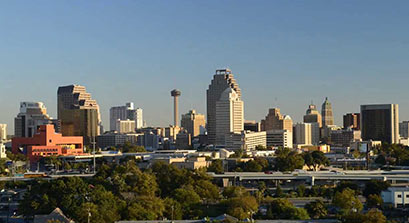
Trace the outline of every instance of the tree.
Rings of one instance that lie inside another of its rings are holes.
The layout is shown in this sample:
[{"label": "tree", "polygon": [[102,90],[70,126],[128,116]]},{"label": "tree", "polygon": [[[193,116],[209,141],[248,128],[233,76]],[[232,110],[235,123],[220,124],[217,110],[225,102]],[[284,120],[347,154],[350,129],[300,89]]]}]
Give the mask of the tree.
[{"label": "tree", "polygon": [[329,161],[327,157],[325,156],[323,152],[319,151],[314,151],[310,152],[307,152],[303,154],[303,157],[305,161],[305,163],[308,167],[309,169],[317,171],[320,166],[327,166],[329,165]]},{"label": "tree", "polygon": [[172,220],[181,220],[183,217],[183,210],[181,204],[175,200],[171,198],[165,198],[164,200],[165,208],[164,213],[163,213],[166,218]]},{"label": "tree", "polygon": [[382,212],[377,209],[372,209],[365,214],[365,218],[363,222],[364,223],[386,223],[387,221],[386,217],[384,216]]},{"label": "tree", "polygon": [[295,169],[300,169],[302,168],[304,164],[304,160],[300,154],[299,154],[295,151],[291,151],[290,149],[286,148],[278,148],[275,153],[276,155],[275,165],[275,169],[281,171],[292,171]]},{"label": "tree", "polygon": [[380,195],[374,194],[370,194],[367,199],[366,203],[367,207],[372,208],[377,208],[382,206],[383,202],[383,200]]},{"label": "tree", "polygon": [[268,213],[272,216],[268,216],[269,218],[276,219],[284,219],[303,220],[308,219],[310,218],[306,210],[302,208],[298,208],[294,207],[294,205],[286,199],[279,198],[281,199],[274,199],[270,204]]},{"label": "tree", "polygon": [[219,189],[218,187],[209,181],[205,180],[198,180],[194,185],[194,191],[198,194],[201,199],[201,200],[210,201],[214,202],[218,200],[220,196]]},{"label": "tree", "polygon": [[122,147],[122,152],[125,153],[133,153],[142,152],[146,152],[146,149],[142,146],[137,146],[133,144],[128,141],[126,141]]},{"label": "tree", "polygon": [[359,200],[355,195],[355,191],[349,188],[345,188],[342,192],[336,192],[332,202],[334,206],[335,206],[341,209],[340,210],[341,215],[349,214],[350,213],[355,212],[359,212],[362,210],[363,206],[361,202]]},{"label": "tree", "polygon": [[136,199],[128,205],[127,212],[127,220],[158,220],[162,218],[165,207],[164,202],[160,198],[149,196],[141,196]]},{"label": "tree", "polygon": [[275,196],[273,197],[279,198],[284,197],[284,194],[280,185],[279,183],[276,188]]},{"label": "tree", "polygon": [[389,187],[390,187],[390,183],[386,181],[375,180],[371,180],[365,184],[365,187],[363,191],[363,195],[368,198],[368,196],[372,194],[378,195],[382,194],[380,193],[385,190]]},{"label": "tree", "polygon": [[225,188],[222,194],[225,198],[232,198],[236,197],[249,196],[249,194],[244,187],[240,186],[230,186],[226,188]]},{"label": "tree", "polygon": [[227,208],[227,213],[237,218],[242,220],[246,218],[251,218],[253,214],[257,212],[258,210],[258,204],[256,200],[253,196],[244,196],[242,197],[237,197],[229,198],[225,203],[225,204]]},{"label": "tree", "polygon": [[223,164],[222,160],[218,159],[217,160],[213,160],[207,170],[209,172],[213,172],[217,174],[220,174],[224,172]]},{"label": "tree", "polygon": [[326,217],[328,213],[324,203],[320,200],[316,200],[305,205],[305,209],[306,209],[310,217],[314,219],[317,219]]},{"label": "tree", "polygon": [[304,197],[305,195],[306,188],[305,185],[302,184],[298,186],[297,189],[297,193],[298,197]]},{"label": "tree", "polygon": [[255,148],[256,150],[261,151],[267,150],[267,148],[265,146],[261,145],[257,145]]}]

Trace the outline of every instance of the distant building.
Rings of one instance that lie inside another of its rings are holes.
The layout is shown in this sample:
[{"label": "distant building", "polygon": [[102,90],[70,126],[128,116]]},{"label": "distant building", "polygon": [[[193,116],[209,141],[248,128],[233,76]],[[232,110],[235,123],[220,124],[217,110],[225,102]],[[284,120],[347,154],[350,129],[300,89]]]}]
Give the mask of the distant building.
[{"label": "distant building", "polygon": [[177,135],[180,131],[182,129],[178,126],[170,126],[165,128],[163,133],[165,133],[161,135],[165,138],[169,138],[172,142],[175,142],[177,137]]},{"label": "distant building", "polygon": [[0,143],[7,140],[7,124],[0,124]]},{"label": "distant building", "polygon": [[293,139],[295,143],[295,144],[308,145],[318,145],[320,142],[320,130],[318,121],[313,123],[298,123],[294,126],[294,130]]},{"label": "distant building", "polygon": [[339,130],[343,129],[342,128],[336,125],[325,125],[327,126],[323,126],[323,128],[321,130],[321,138],[324,139],[329,140],[330,136],[331,136],[331,132]]},{"label": "distant building", "polygon": [[118,119],[116,123],[116,127],[115,127],[117,132],[122,133],[135,133],[135,131],[136,125],[135,120],[131,120],[127,119],[128,120],[122,120]]},{"label": "distant building", "polygon": [[331,141],[331,145],[335,146],[346,147],[350,147],[352,142],[361,140],[361,131],[349,128],[347,129],[343,129],[339,130],[331,131],[330,136]]},{"label": "distant building", "polygon": [[401,138],[409,138],[409,121],[404,121],[400,123],[399,124],[399,133]]},{"label": "distant building", "polygon": [[396,208],[407,208],[409,205],[409,187],[390,187],[386,190],[381,192],[381,196],[384,203],[387,204],[391,204]]},{"label": "distant building", "polygon": [[322,117],[318,110],[317,111],[316,105],[312,104],[310,104],[308,109],[307,109],[306,113],[303,118],[305,124],[306,123],[318,123],[319,128],[323,127],[322,126]]},{"label": "distant building", "polygon": [[328,98],[326,98],[322,105],[321,116],[322,114],[322,124],[323,126],[334,125],[334,121],[332,105],[329,101]]},{"label": "distant building", "polygon": [[113,132],[109,132],[101,135],[97,136],[97,143],[98,147],[104,149],[112,147],[122,147],[125,143],[126,142],[136,145],[138,136],[144,135],[142,134],[124,134]]},{"label": "distant building", "polygon": [[224,145],[225,139],[226,134],[235,133],[239,133],[243,131],[244,125],[244,107],[243,102],[240,98],[239,94],[231,88],[227,88],[221,95],[219,99],[216,103],[216,145]]},{"label": "distant building", "polygon": [[53,124],[57,132],[61,131],[60,130],[60,124],[58,120],[52,118],[47,114],[47,110],[45,106],[42,102],[20,102],[20,111],[14,121],[14,131],[15,129],[14,137],[31,137],[37,132],[38,128],[42,125]]},{"label": "distant building", "polygon": [[244,123],[244,129],[245,131],[260,132],[261,130],[261,125],[260,123],[253,120],[254,121],[245,120]]},{"label": "distant building", "polygon": [[0,141],[0,159],[6,159],[7,157],[6,153],[6,149],[5,144]]},{"label": "distant building", "polygon": [[155,150],[159,149],[160,136],[155,134],[152,132],[146,132],[142,135],[138,135],[137,140],[137,144],[141,146],[144,146],[146,150]]},{"label": "distant building", "polygon": [[189,112],[183,115],[182,116],[181,123],[181,127],[188,131],[189,134],[193,137],[195,137],[201,134],[201,129],[204,129],[206,125],[205,119],[204,115],[196,113],[196,111],[194,110],[190,110]]},{"label": "distant building", "polygon": [[207,123],[208,141],[211,145],[216,143],[216,125],[217,121],[216,116],[216,103],[220,98],[223,92],[228,88],[233,89],[236,93],[238,98],[241,98],[241,91],[230,69],[220,69],[215,71],[216,72],[207,91]]},{"label": "distant building", "polygon": [[349,127],[353,129],[360,130],[360,113],[348,113],[343,116],[343,127],[345,128],[349,128]]},{"label": "distant building", "polygon": [[113,131],[119,131],[116,127],[116,123],[118,119],[121,120],[130,120],[135,121],[135,128],[138,129],[142,128],[144,126],[143,115],[143,110],[140,108],[135,108],[133,102],[129,102],[124,105],[126,106],[121,106],[111,107],[110,110],[110,130]]},{"label": "distant building", "polygon": [[278,147],[289,148],[293,148],[293,133],[287,130],[270,130],[266,132],[266,137],[267,137],[266,141],[267,147]]},{"label": "distant building", "polygon": [[187,149],[191,148],[192,143],[191,136],[188,132],[184,130],[179,132],[176,137],[176,149]]},{"label": "distant building", "polygon": [[100,134],[101,126],[101,122],[99,106],[95,100],[91,98],[91,94],[86,92],[86,88],[84,86],[76,85],[70,85],[68,86],[63,86],[58,88],[58,118],[61,122],[61,132],[63,136],[83,136],[85,145],[90,145],[94,140],[94,138]]},{"label": "distant building", "polygon": [[29,138],[27,137],[14,137],[12,140],[12,151],[14,154],[21,153],[25,154],[29,159],[32,162],[38,161],[41,157],[53,156],[78,155],[84,155],[83,144],[83,137],[65,137],[58,133],[56,133],[53,125],[41,125],[36,134]]},{"label": "distant building", "polygon": [[251,150],[255,150],[257,146],[261,146],[266,147],[267,145],[267,136],[265,131],[259,132],[255,132],[243,131],[240,133],[234,133],[226,134],[225,141],[226,139],[225,144],[226,148],[230,149],[239,150],[239,149],[248,151]]},{"label": "distant building", "polygon": [[261,130],[263,131],[276,130],[287,130],[291,132],[293,131],[293,123],[291,117],[287,115],[282,115],[279,108],[271,108],[268,113],[264,120],[261,121]]},{"label": "distant building", "polygon": [[332,150],[331,149],[330,145],[326,145],[325,144],[321,145],[298,145],[297,148],[304,152],[319,151],[323,152],[324,153],[328,153]]},{"label": "distant building", "polygon": [[379,104],[375,105],[361,105],[361,128],[362,140],[378,140],[384,142],[391,143],[399,143],[399,111],[398,104]]}]

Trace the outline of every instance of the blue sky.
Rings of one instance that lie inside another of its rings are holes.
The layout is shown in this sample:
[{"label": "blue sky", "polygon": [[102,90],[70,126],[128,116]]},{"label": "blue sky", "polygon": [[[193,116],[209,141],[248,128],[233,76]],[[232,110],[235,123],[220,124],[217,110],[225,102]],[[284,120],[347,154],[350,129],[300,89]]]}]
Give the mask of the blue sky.
[{"label": "blue sky", "polygon": [[18,112],[19,101],[41,101],[45,103],[51,115],[56,117],[56,93],[58,86],[76,83],[86,86],[88,90],[100,104],[104,125],[108,128],[109,107],[132,101],[139,107],[143,108],[148,124],[166,126],[172,122],[172,103],[169,91],[175,88],[181,89],[180,108],[183,113],[193,108],[205,114],[206,90],[216,69],[226,67],[232,70],[243,92],[246,120],[260,120],[265,116],[269,107],[280,107],[283,113],[289,114],[295,121],[300,121],[310,101],[320,106],[327,95],[333,104],[336,123],[342,124],[342,114],[349,112],[359,112],[359,104],[374,103],[399,103],[401,120],[409,120],[408,88],[409,78],[409,56],[408,1],[344,0],[289,1],[285,0],[229,1],[222,0],[192,1],[71,1],[0,1],[0,123],[8,123],[13,130],[13,119]]}]

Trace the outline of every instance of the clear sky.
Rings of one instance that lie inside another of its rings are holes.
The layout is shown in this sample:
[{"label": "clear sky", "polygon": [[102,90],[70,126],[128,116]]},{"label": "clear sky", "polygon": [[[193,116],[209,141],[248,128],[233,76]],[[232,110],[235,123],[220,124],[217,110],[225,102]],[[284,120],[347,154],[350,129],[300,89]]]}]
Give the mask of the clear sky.
[{"label": "clear sky", "polygon": [[333,104],[336,123],[342,124],[342,114],[349,112],[359,112],[359,104],[374,103],[398,103],[400,107],[400,120],[409,120],[409,28],[409,1],[343,0],[290,1],[286,0],[227,1],[223,0],[190,1],[138,1],[134,0],[62,1],[45,0],[35,1],[0,1],[0,123],[10,124],[9,130],[13,131],[13,120],[18,112],[20,101],[41,101],[45,103],[50,114],[56,118],[56,93],[59,85],[83,84],[100,105],[104,126],[109,129],[108,115],[110,107],[132,101],[143,110],[147,124],[165,126],[172,123],[172,105],[170,91],[175,88],[181,89],[180,110],[183,114],[193,108],[205,114],[206,100],[206,90],[216,69],[226,67],[232,69],[243,93],[245,108],[245,118],[249,120],[260,120],[266,115],[269,107],[280,107],[283,113],[288,114],[296,121],[300,121],[311,100],[320,107],[326,95]]}]

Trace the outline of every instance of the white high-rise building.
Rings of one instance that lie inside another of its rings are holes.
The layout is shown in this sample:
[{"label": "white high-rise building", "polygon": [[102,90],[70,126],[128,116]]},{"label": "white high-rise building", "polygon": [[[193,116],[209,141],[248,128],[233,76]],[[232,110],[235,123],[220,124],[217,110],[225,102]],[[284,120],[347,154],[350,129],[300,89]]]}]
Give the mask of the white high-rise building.
[{"label": "white high-rise building", "polygon": [[0,144],[2,141],[6,141],[7,139],[7,124],[0,124]]},{"label": "white high-rise building", "polygon": [[122,120],[118,119],[116,123],[116,131],[118,131],[118,133],[135,133],[135,120],[131,120],[127,119],[128,120]]},{"label": "white high-rise building", "polygon": [[240,97],[233,88],[227,88],[221,95],[219,99],[216,103],[216,145],[225,145],[225,140],[226,134],[235,133],[241,133],[244,129],[243,101],[241,101]]},{"label": "white high-rise building", "polygon": [[110,130],[113,131],[120,131],[116,127],[117,120],[131,120],[135,121],[135,128],[138,129],[142,128],[144,126],[143,117],[143,112],[141,108],[134,108],[134,103],[130,102],[127,102],[125,106],[121,106],[111,107],[110,112]]}]

